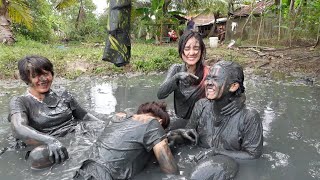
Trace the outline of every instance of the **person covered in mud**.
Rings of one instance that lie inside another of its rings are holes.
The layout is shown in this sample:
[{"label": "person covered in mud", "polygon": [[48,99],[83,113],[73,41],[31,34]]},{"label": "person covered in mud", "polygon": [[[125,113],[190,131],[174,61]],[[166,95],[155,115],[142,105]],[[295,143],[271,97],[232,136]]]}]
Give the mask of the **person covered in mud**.
[{"label": "person covered in mud", "polygon": [[87,120],[91,123],[98,123],[103,124],[103,121],[98,119],[81,107],[74,97],[66,90],[56,91],[52,90],[51,87],[54,77],[53,65],[47,58],[40,56],[34,55],[32,56],[28,56],[18,61],[18,66],[20,77],[28,86],[26,93],[23,95],[12,98],[10,102],[10,113],[8,119],[11,123],[13,135],[16,139],[27,147],[28,153],[26,154],[26,158],[31,165],[32,168],[37,169],[48,167],[52,165],[61,163],[68,159],[68,152],[64,144],[59,141],[59,137],[62,137],[75,130],[74,126],[79,123],[80,120]]},{"label": "person covered in mud", "polygon": [[190,116],[195,103],[197,101],[201,98],[205,97],[204,85],[204,81],[209,68],[204,64],[205,51],[205,45],[199,33],[191,31],[185,31],[183,35],[179,38],[178,48],[179,54],[183,61],[183,64],[175,64],[171,66],[164,81],[160,86],[157,95],[159,99],[163,99],[169,96],[173,91],[174,95],[174,107],[175,113],[180,120],[179,123],[173,124],[171,129],[185,126]]},{"label": "person covered in mud", "polygon": [[190,120],[185,129],[178,129],[168,133],[168,138],[173,144],[176,136],[181,136],[187,139],[201,147],[205,148],[205,150],[196,155],[193,159],[197,162],[204,160],[210,157],[216,158],[217,155],[222,155],[236,159],[255,159],[261,156],[263,148],[263,129],[260,117],[256,110],[246,108],[245,103],[242,104],[242,108],[231,111],[222,111],[224,107],[240,98],[245,89],[243,84],[244,80],[243,68],[238,64],[234,62],[224,61],[218,61],[210,70],[205,81],[205,87],[206,97],[197,102],[193,110]]},{"label": "person covered in mud", "polygon": [[[204,60],[206,51],[205,45],[201,36],[198,32],[189,31],[185,31],[183,35],[179,38],[178,48],[179,54],[183,61],[183,64],[173,64],[169,69],[166,77],[163,83],[161,84],[157,94],[158,99],[162,99],[167,98],[173,91],[174,95],[174,107],[175,113],[178,118],[173,121],[169,129],[174,130],[172,129],[184,128],[188,121],[192,112],[194,106],[196,102],[200,99],[205,97],[204,82],[210,68],[204,64]],[[222,109],[228,111],[233,111],[237,109],[241,108],[242,101],[246,100],[244,95],[240,100],[241,101],[236,101],[227,106]]]},{"label": "person covered in mud", "polygon": [[87,180],[91,179],[98,180],[127,179],[131,179],[144,168],[153,152],[159,164],[162,171],[169,174],[178,174],[178,167],[174,159],[167,142],[166,134],[164,129],[167,128],[170,122],[170,118],[166,110],[166,104],[157,102],[148,102],[140,105],[136,113],[131,116],[118,118],[105,128],[101,135],[89,151],[89,158],[83,162],[80,168],[72,179],[81,180]]}]

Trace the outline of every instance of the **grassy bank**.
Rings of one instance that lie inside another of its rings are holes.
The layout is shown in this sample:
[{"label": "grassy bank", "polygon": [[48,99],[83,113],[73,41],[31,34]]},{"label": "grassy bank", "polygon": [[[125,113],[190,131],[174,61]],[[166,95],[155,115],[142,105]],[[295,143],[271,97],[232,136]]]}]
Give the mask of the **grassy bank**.
[{"label": "grassy bank", "polygon": [[17,61],[27,55],[35,54],[44,56],[51,60],[54,65],[56,75],[60,77],[73,78],[83,75],[93,76],[101,76],[127,72],[141,72],[162,71],[166,70],[172,63],[181,62],[180,58],[178,57],[177,44],[167,44],[158,46],[141,42],[133,43],[132,46],[132,54],[130,64],[125,67],[117,67],[110,63],[101,60],[103,54],[104,44],[85,43],[53,44],[44,44],[32,41],[24,40],[18,42],[12,46],[8,46],[0,45],[0,79],[7,79],[16,77],[17,67]]}]

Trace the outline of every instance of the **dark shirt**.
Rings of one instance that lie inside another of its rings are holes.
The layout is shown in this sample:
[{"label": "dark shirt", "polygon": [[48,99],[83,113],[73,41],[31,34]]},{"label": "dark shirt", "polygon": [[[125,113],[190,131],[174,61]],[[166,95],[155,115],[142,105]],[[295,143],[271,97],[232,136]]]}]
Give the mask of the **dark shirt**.
[{"label": "dark shirt", "polygon": [[[106,169],[112,177],[114,179],[130,179],[144,168],[150,156],[150,152],[154,146],[167,137],[164,130],[160,124],[156,119],[152,119],[148,122],[143,122],[134,120],[130,117],[116,122],[112,122],[112,124],[106,127],[102,134],[94,145],[90,151],[89,159],[97,163]],[[94,172],[91,174],[95,174]]]},{"label": "dark shirt", "polygon": [[[218,118],[213,111],[214,101],[210,101],[207,99],[200,99],[196,104],[192,114],[189,122],[186,127],[190,129],[196,129],[199,135],[199,146],[206,148],[214,147],[232,151],[245,151],[258,158],[261,155],[263,146],[263,132],[262,123],[259,115],[257,111],[245,108],[243,108],[233,116],[228,116],[220,115]],[[222,121],[217,125],[213,125],[216,118]]]},{"label": "dark shirt", "polygon": [[40,132],[51,135],[62,136],[68,132],[72,131],[77,119],[82,119],[87,113],[87,111],[80,107],[78,103],[69,92],[63,89],[64,90],[56,91],[50,90],[45,96],[42,102],[38,100],[29,93],[28,92],[24,95],[12,98],[10,104],[10,109],[9,122],[12,115],[16,113],[25,113],[28,118],[28,126],[33,128]]},{"label": "dark shirt", "polygon": [[176,115],[181,118],[185,119],[189,119],[195,104],[198,100],[205,97],[204,81],[206,76],[208,72],[208,68],[204,65],[204,73],[203,78],[199,85],[191,85],[190,81],[189,80],[191,79],[186,79],[185,81],[181,81],[176,79],[174,79],[174,75],[180,72],[186,72],[186,69],[184,64],[175,64],[170,67],[170,68],[167,74],[167,76],[165,80],[161,85],[158,91],[158,97],[159,99],[163,99],[167,97],[173,92],[174,92],[174,107]]},{"label": "dark shirt", "polygon": [[192,20],[191,20],[187,22],[187,28],[188,30],[192,30],[194,28],[195,22]]}]

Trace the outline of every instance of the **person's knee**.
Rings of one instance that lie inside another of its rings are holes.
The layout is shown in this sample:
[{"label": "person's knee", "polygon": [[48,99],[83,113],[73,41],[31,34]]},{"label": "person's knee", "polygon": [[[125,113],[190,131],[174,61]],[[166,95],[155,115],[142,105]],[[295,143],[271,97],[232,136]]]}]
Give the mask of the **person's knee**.
[{"label": "person's knee", "polygon": [[47,148],[47,146],[43,145],[35,148],[31,151],[27,160],[29,164],[30,164],[33,169],[40,169],[52,166],[53,164],[49,159],[49,152]]},{"label": "person's knee", "polygon": [[201,161],[193,168],[190,177],[191,180],[225,180],[234,179],[239,169],[238,164],[235,160],[227,156],[221,155],[216,155]]}]

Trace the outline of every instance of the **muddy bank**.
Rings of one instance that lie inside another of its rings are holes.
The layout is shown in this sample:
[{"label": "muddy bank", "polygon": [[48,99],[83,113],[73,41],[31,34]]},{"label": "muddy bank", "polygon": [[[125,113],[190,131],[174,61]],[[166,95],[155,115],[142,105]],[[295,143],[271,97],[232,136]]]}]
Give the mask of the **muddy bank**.
[{"label": "muddy bank", "polygon": [[301,47],[295,48],[285,48],[279,49],[263,47],[239,47],[231,49],[227,49],[227,48],[223,46],[216,49],[208,48],[207,51],[207,64],[211,65],[221,59],[232,60],[238,61],[243,65],[245,70],[247,74],[258,75],[260,76],[278,80],[286,80],[297,81],[309,85],[316,84],[314,83],[319,82],[320,72],[320,66],[318,66],[320,59],[320,48]]}]

